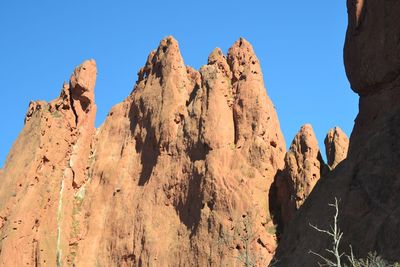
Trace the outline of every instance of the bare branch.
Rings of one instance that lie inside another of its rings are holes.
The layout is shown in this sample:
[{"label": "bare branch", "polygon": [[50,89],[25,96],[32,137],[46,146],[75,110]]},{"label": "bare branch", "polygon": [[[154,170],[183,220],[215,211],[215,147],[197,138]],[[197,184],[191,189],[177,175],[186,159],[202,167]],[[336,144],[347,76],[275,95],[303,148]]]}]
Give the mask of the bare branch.
[{"label": "bare branch", "polygon": [[318,263],[320,266],[337,266],[332,261],[328,259],[317,253],[310,250],[309,253],[319,257],[320,258],[326,262],[324,264]]},{"label": "bare branch", "polygon": [[341,259],[344,255],[344,253],[340,253],[339,250],[339,245],[343,235],[338,226],[338,219],[339,211],[338,204],[339,202],[337,198],[335,198],[335,202],[332,204],[327,204],[331,207],[335,207],[335,213],[333,218],[334,220],[333,225],[329,226],[330,230],[327,230],[321,229],[309,223],[310,227],[319,232],[327,235],[333,238],[333,248],[331,249],[326,249],[326,252],[333,255],[335,259],[335,261],[329,259],[315,252],[311,251],[308,253],[310,253],[317,256],[323,260],[324,260],[324,265],[318,264],[321,266],[326,266],[341,267]]}]

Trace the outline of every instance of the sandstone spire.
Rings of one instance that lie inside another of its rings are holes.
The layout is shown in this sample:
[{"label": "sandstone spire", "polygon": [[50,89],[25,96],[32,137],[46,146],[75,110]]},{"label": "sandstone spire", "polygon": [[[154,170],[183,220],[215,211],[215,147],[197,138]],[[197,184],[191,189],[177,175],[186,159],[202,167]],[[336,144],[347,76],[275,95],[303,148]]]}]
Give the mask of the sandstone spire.
[{"label": "sandstone spire", "polygon": [[304,202],[313,189],[318,180],[320,179],[325,170],[325,165],[322,159],[317,140],[311,124],[304,124],[296,135],[285,157],[285,167],[283,171],[278,173],[275,181],[277,202],[276,208],[280,218],[276,218],[280,220],[283,228],[290,221],[294,214]]},{"label": "sandstone spire", "polygon": [[[75,69],[69,82],[64,84],[59,98],[48,104],[42,101],[32,102],[27,113],[25,127],[13,148],[4,169],[0,174],[3,179],[0,197],[1,234],[8,237],[1,242],[0,263],[9,266],[33,265],[82,266],[144,265],[195,266],[218,265],[234,266],[246,251],[251,251],[259,264],[269,264],[277,245],[275,226],[269,213],[269,191],[275,175],[284,163],[285,144],[274,107],[266,92],[259,62],[250,44],[241,38],[230,48],[227,56],[218,48],[210,54],[207,64],[198,71],[184,65],[177,41],[171,36],[161,41],[157,49],[150,53],[144,67],[139,70],[137,82],[131,94],[121,103],[112,108],[99,130],[94,128],[95,111],[94,92],[97,71],[94,61],[87,61]],[[39,204],[33,208],[32,203]]]},{"label": "sandstone spire", "polygon": [[96,68],[94,60],[90,60],[77,67],[72,75],[69,83],[64,83],[61,92],[60,97],[49,103],[42,101],[31,102],[25,120],[25,126],[11,150],[1,175],[2,185],[0,192],[0,203],[1,233],[4,238],[1,243],[0,263],[5,266],[40,265],[44,264],[57,265],[67,262],[66,251],[70,248],[68,243],[75,234],[73,225],[75,204],[76,185],[82,185],[86,180],[88,174],[91,140],[94,133],[94,121],[96,110],[94,102],[94,88],[96,77]]},{"label": "sandstone spire", "polygon": [[[270,229],[274,228],[268,209],[268,191],[278,168],[283,165],[285,146],[275,110],[266,93],[258,63],[250,44],[242,39],[236,42],[226,57],[219,48],[210,53],[207,65],[197,71],[184,65],[177,41],[167,36],[155,51],[151,52],[144,67],[139,72],[139,79],[131,95],[122,103],[114,107],[96,137],[96,160],[93,166],[93,187],[89,187],[85,199],[91,214],[95,214],[82,223],[89,227],[86,237],[78,243],[81,249],[75,261],[90,266],[95,260],[105,265],[111,265],[115,262],[138,263],[156,265],[160,263],[178,266],[184,263],[188,265],[226,264],[231,265],[235,263],[235,257],[244,253],[244,244],[236,234],[244,234],[243,221],[249,217],[258,236],[251,244],[253,252],[266,263],[272,258],[276,244],[276,237]],[[108,213],[96,214],[98,208],[95,203],[105,203]],[[233,77],[239,65],[242,70],[242,79]],[[114,240],[115,233],[123,237],[109,249]],[[259,73],[252,73],[253,68],[257,68]],[[112,194],[112,199],[105,201]]]},{"label": "sandstone spire", "polygon": [[330,169],[334,169],[337,165],[347,157],[348,148],[349,144],[349,140],[345,133],[338,127],[333,127],[335,128],[330,129],[326,136],[324,141],[327,159],[328,163],[327,163]]}]

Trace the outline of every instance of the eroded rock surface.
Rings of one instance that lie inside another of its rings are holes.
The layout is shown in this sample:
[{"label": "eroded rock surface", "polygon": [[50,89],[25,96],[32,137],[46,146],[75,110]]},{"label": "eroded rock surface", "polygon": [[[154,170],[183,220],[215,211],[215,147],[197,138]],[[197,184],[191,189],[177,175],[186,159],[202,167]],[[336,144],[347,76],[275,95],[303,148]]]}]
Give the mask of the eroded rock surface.
[{"label": "eroded rock surface", "polygon": [[328,166],[332,170],[342,161],[347,157],[349,142],[347,135],[338,127],[333,127],[335,128],[330,129],[326,136],[324,141]]},{"label": "eroded rock surface", "polygon": [[0,192],[2,235],[0,261],[5,266],[39,265],[80,266],[235,266],[248,250],[257,260],[257,264],[266,265],[271,260],[277,245],[275,226],[270,215],[268,194],[276,173],[284,166],[285,144],[274,107],[266,92],[259,62],[250,44],[241,37],[229,50],[226,56],[218,48],[209,55],[208,63],[198,71],[184,65],[176,39],[168,37],[161,41],[159,47],[149,55],[145,65],[138,73],[138,80],[132,93],[121,103],[113,107],[103,125],[97,131],[93,125],[96,108],[93,93],[96,75],[94,61],[85,62],[74,71],[69,83],[64,85],[61,96],[49,104],[42,102],[32,102],[27,114],[25,127],[10,153],[2,176],[3,186]]},{"label": "eroded rock surface", "polygon": [[326,171],[326,167],[321,155],[316,137],[312,127],[309,123],[300,128],[293,141],[285,157],[285,166],[283,170],[278,172],[275,179],[276,196],[269,196],[273,199],[276,198],[273,209],[275,209],[275,218],[279,223],[281,227],[280,232],[285,227],[292,218],[297,210],[299,209],[313,189],[317,182]]},{"label": "eroded rock surface", "polygon": [[81,184],[85,182],[89,163],[91,140],[95,131],[94,124],[96,109],[94,102],[94,89],[96,77],[96,65],[94,61],[90,60],[77,67],[71,77],[69,84],[64,84],[59,98],[49,103],[42,101],[31,102],[25,119],[25,126],[11,149],[0,177],[2,182],[2,187],[0,191],[1,246],[0,261],[2,266],[50,265],[54,266],[72,262],[70,258],[66,257],[70,248],[69,240],[75,236],[74,218],[76,210],[75,204],[78,192],[76,188],[77,183]]}]

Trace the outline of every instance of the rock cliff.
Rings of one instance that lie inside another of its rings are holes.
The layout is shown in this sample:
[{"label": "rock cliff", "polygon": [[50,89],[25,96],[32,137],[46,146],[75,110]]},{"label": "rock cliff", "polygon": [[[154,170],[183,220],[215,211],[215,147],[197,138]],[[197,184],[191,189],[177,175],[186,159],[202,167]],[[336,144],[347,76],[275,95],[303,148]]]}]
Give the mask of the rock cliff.
[{"label": "rock cliff", "polygon": [[364,257],[369,251],[376,251],[387,260],[400,261],[400,253],[400,177],[398,169],[400,165],[400,44],[400,3],[388,0],[364,1],[348,0],[349,23],[344,51],[346,71],[353,90],[360,95],[359,112],[350,139],[337,127],[330,130],[325,138],[328,166],[324,163],[311,125],[303,125],[287,152],[275,109],[266,92],[260,65],[251,45],[242,38],[235,42],[226,55],[218,48],[211,52],[206,65],[197,70],[185,65],[176,40],[170,37],[163,39],[156,50],[152,51],[138,74],[138,78],[133,90],[125,100],[112,108],[103,124],[97,130],[94,124],[96,113],[94,94],[97,72],[94,60],[87,60],[75,69],[69,81],[62,86],[60,96],[51,102],[37,101],[30,103],[25,119],[25,126],[14,144],[0,173],[0,266],[237,266],[248,258],[256,266],[265,266],[275,257],[277,266],[316,266],[317,258],[309,254],[310,250],[324,255],[331,244],[330,239],[311,228],[310,223],[326,230],[332,223],[333,211],[327,205],[339,199],[339,225],[344,234],[341,249],[346,252],[351,244],[356,257]]},{"label": "rock cliff", "polygon": [[91,155],[91,142],[95,133],[94,122],[96,111],[96,107],[94,103],[94,90],[96,78],[96,65],[94,61],[90,60],[77,67],[71,77],[69,84],[64,84],[59,98],[49,103],[42,101],[31,102],[25,118],[25,126],[14,144],[6,161],[4,169],[0,174],[2,185],[0,192],[1,248],[0,261],[2,266],[45,265],[61,265],[65,260],[65,256],[70,246],[68,242],[74,238],[75,227],[74,222],[76,210],[76,203],[80,197],[78,188],[87,181],[88,167]]},{"label": "rock cliff", "polygon": [[317,225],[319,228],[326,229],[332,224],[334,211],[328,207],[328,203],[333,203],[335,197],[339,199],[339,226],[343,232],[342,250],[348,252],[351,244],[356,257],[365,257],[369,251],[375,251],[385,259],[392,261],[400,261],[400,213],[399,202],[400,178],[399,174],[400,156],[398,149],[400,145],[400,93],[400,52],[399,40],[400,32],[399,14],[400,6],[399,1],[357,1],[348,0],[349,23],[344,51],[346,71],[353,90],[360,95],[359,110],[350,139],[348,157],[325,177],[318,182],[313,191],[285,230],[280,242],[276,257],[279,261],[278,266],[315,266],[318,259],[308,253],[311,250],[326,256],[325,248],[331,248],[331,240],[326,236],[313,230],[309,224]]},{"label": "rock cliff", "polygon": [[4,170],[0,173],[3,186],[0,191],[1,239],[0,263],[5,266],[40,265],[74,266],[203,266],[215,265],[232,266],[249,256],[259,264],[268,264],[275,252],[277,241],[274,224],[269,209],[268,193],[277,171],[283,168],[286,148],[274,107],[266,92],[259,62],[250,44],[241,38],[231,47],[226,56],[217,48],[209,56],[208,63],[198,71],[184,65],[176,39],[168,37],[161,41],[159,47],[150,53],[144,66],[138,73],[138,80],[131,94],[121,103],[112,108],[103,124],[96,130],[94,126],[96,108],[94,100],[94,87],[96,79],[96,66],[94,61],[87,61],[75,69],[68,84],[63,85],[60,97],[49,103],[39,101],[31,103],[25,119],[25,126],[9,154]]}]

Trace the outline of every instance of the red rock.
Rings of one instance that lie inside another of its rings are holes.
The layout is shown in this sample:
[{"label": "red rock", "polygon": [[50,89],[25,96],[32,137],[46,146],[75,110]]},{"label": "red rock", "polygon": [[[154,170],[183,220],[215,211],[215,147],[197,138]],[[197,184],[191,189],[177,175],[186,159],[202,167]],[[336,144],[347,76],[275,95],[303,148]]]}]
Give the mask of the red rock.
[{"label": "red rock", "polygon": [[[210,54],[208,64],[197,71],[184,65],[177,41],[170,36],[161,41],[157,50],[151,52],[144,67],[138,72],[138,80],[132,93],[121,103],[113,107],[103,125],[96,131],[94,127],[95,106],[94,93],[96,69],[93,61],[85,62],[73,72],[69,84],[64,84],[60,97],[51,103],[32,102],[27,114],[25,127],[10,153],[2,177],[7,177],[0,192],[0,216],[10,219],[3,222],[2,235],[7,237],[2,243],[1,263],[6,266],[41,265],[111,266],[115,265],[200,266],[220,264],[230,266],[237,264],[236,257],[243,254],[246,247],[251,247],[251,253],[256,256],[258,264],[267,264],[273,256],[277,243],[275,228],[269,211],[268,192],[278,169],[283,168],[285,145],[275,110],[266,93],[259,63],[250,44],[243,39],[238,40],[225,56],[218,48]],[[18,221],[21,217],[23,222],[17,226],[8,222]],[[32,236],[32,224],[36,230]]]},{"label": "red rock", "polygon": [[275,212],[277,217],[275,219],[281,224],[282,230],[289,222],[293,217],[295,213],[302,205],[313,189],[317,182],[326,171],[325,168],[325,163],[323,162],[316,137],[311,124],[307,124],[302,126],[296,135],[285,157],[285,167],[281,173],[279,171],[275,179],[276,195]]},{"label": "red rock", "polygon": [[335,128],[330,129],[326,136],[324,141],[328,165],[330,169],[334,169],[337,165],[347,157],[349,142],[349,140],[345,133],[338,127],[333,127]]},{"label": "red rock", "polygon": [[96,76],[96,67],[94,61],[86,61],[74,71],[69,84],[64,84],[60,97],[49,103],[42,101],[31,102],[25,120],[25,126],[11,150],[1,175],[2,185],[0,192],[0,213],[3,220],[0,261],[3,266],[42,265],[59,265],[68,261],[65,257],[68,250],[68,240],[74,236],[76,219],[75,214],[77,207],[75,201],[78,190],[72,185],[86,181],[88,160],[90,153],[91,138],[94,133],[94,119],[96,111],[93,92]]}]

